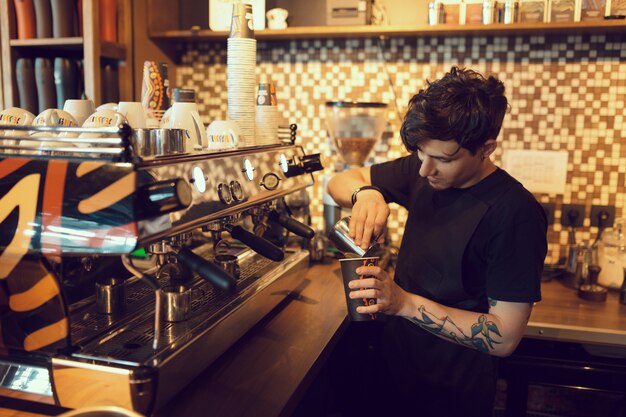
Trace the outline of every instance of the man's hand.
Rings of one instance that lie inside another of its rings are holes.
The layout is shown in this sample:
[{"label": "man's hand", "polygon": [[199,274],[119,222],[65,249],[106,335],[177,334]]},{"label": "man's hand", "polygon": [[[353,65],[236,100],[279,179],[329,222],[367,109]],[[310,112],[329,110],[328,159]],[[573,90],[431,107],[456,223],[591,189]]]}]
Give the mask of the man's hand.
[{"label": "man's hand", "polygon": [[357,245],[366,250],[370,245],[372,238],[375,238],[379,243],[383,243],[386,232],[387,219],[390,213],[390,210],[381,193],[375,190],[368,189],[359,192],[356,202],[353,206],[349,225],[350,235]]},{"label": "man's hand", "polygon": [[409,301],[409,293],[399,287],[389,275],[378,266],[361,266],[355,270],[360,275],[371,276],[373,277],[350,281],[348,285],[352,290],[349,295],[351,299],[366,298],[373,298],[377,300],[376,304],[369,306],[363,306],[357,307],[356,311],[363,314],[382,313],[390,315],[396,315],[402,311]]}]

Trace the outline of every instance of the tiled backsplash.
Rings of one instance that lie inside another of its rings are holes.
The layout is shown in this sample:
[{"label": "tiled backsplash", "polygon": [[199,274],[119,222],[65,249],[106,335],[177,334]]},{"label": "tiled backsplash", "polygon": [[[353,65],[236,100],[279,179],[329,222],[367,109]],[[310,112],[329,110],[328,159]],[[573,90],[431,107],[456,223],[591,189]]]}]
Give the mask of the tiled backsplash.
[{"label": "tiled backsplash", "polygon": [[[567,231],[559,225],[561,203],[585,204],[587,213],[584,227],[577,234],[578,240],[593,240],[598,229],[588,227],[591,204],[615,205],[617,219],[626,217],[626,42],[621,34],[609,35],[449,37],[392,38],[385,41],[366,39],[347,39],[258,42],[257,76],[266,76],[276,83],[279,108],[286,123],[297,123],[299,140],[307,153],[321,152],[333,159],[336,153],[327,137],[324,123],[325,101],[337,100],[380,101],[389,103],[389,129],[375,151],[371,161],[381,161],[405,154],[398,134],[401,118],[412,95],[425,86],[425,79],[438,79],[453,65],[465,66],[487,74],[497,75],[505,84],[511,108],[505,119],[494,160],[500,165],[503,149],[567,150],[569,155],[566,191],[564,195],[536,194],[538,201],[556,203],[556,224],[550,226],[548,237],[550,244],[547,262],[553,263],[566,254]],[[174,86],[193,88],[198,92],[200,113],[205,123],[227,117],[226,60],[226,43],[189,44],[178,70]],[[316,173],[316,186],[309,190],[314,228],[323,228],[322,173]],[[389,226],[392,243],[399,243],[406,212],[394,206]]]}]

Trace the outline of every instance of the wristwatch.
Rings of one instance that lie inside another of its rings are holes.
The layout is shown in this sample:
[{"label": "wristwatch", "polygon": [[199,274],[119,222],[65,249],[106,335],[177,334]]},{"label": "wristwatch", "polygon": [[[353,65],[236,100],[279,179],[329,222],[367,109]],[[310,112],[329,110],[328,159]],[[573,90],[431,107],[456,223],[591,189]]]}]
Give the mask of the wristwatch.
[{"label": "wristwatch", "polygon": [[382,194],[383,194],[381,190],[378,187],[369,185],[365,185],[356,189],[353,193],[351,199],[352,205],[356,204],[357,198],[357,194],[362,191],[367,190],[375,190]]}]

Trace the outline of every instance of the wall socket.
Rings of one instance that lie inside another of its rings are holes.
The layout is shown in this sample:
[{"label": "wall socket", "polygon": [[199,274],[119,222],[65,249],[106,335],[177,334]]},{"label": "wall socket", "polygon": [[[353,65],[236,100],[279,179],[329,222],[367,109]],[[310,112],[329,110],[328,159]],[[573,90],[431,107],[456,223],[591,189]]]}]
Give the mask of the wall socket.
[{"label": "wall socket", "polygon": [[548,225],[554,224],[555,216],[555,203],[540,203],[544,210],[547,219]]},{"label": "wall socket", "polygon": [[602,219],[602,225],[607,228],[613,226],[615,218],[615,206],[608,206],[592,205],[591,210],[590,218],[591,226],[600,227],[600,222]]},{"label": "wall socket", "polygon": [[562,204],[561,209],[561,215],[560,222],[562,226],[569,227],[582,227],[585,216],[585,209],[584,205],[580,204]]}]

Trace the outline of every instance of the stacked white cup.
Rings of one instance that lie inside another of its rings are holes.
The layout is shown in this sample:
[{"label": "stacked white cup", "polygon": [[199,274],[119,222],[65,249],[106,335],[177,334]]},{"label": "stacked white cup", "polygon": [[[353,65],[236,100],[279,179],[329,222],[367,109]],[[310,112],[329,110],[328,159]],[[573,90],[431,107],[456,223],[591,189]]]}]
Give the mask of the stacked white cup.
[{"label": "stacked white cup", "polygon": [[242,136],[239,140],[239,147],[255,145],[256,80],[255,74],[256,62],[256,51],[257,47],[254,35],[252,8],[251,4],[234,3],[230,35],[227,41],[227,75],[228,97],[228,116],[230,120],[236,121],[241,131]]}]

